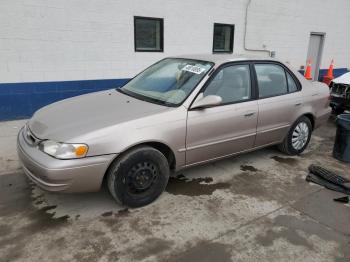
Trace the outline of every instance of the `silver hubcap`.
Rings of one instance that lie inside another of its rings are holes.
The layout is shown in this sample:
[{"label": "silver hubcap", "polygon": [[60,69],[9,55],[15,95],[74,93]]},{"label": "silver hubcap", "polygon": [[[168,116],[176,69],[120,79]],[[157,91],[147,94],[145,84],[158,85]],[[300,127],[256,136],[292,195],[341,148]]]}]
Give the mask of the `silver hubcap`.
[{"label": "silver hubcap", "polygon": [[292,145],[294,149],[299,150],[303,148],[307,142],[309,134],[309,130],[308,125],[304,122],[300,122],[295,128],[292,135]]}]

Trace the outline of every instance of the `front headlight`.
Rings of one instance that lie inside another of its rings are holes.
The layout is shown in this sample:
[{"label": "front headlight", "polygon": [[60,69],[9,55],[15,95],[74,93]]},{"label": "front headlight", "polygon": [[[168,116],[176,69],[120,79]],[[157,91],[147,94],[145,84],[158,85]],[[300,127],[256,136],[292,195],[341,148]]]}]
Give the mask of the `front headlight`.
[{"label": "front headlight", "polygon": [[39,149],[47,154],[59,159],[68,159],[81,158],[85,157],[88,151],[88,146],[84,144],[69,144],[56,142],[49,140],[48,140],[41,142],[39,145]]}]

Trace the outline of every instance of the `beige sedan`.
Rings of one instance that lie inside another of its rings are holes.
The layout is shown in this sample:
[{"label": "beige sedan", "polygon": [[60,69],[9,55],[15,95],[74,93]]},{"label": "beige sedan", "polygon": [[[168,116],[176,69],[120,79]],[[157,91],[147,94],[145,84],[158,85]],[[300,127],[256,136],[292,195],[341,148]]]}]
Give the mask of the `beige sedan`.
[{"label": "beige sedan", "polygon": [[55,103],[38,110],[18,135],[18,153],[27,176],[42,188],[50,191],[65,192],[83,192],[99,190],[105,180],[111,193],[118,202],[133,207],[145,205],[155,200],[163,191],[167,184],[170,172],[176,171],[192,166],[272,145],[279,145],[280,150],[290,155],[300,154],[308,145],[312,131],[327,120],[330,113],[328,88],[324,83],[306,81],[300,74],[281,62],[262,58],[226,55],[200,55],[166,58],[149,67],[122,87],[116,89],[79,96]]}]

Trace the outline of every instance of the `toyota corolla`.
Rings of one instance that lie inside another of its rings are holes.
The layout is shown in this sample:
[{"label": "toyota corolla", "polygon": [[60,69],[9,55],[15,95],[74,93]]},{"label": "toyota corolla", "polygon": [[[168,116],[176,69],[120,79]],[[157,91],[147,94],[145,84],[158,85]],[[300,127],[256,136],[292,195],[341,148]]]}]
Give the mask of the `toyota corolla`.
[{"label": "toyota corolla", "polygon": [[26,175],[39,186],[47,191],[66,192],[86,192],[99,190],[104,180],[108,185],[109,191],[118,202],[131,207],[143,206],[155,200],[164,190],[168,182],[169,174],[188,167],[277,144],[282,152],[291,155],[301,154],[309,143],[312,131],[327,120],[330,113],[329,100],[329,89],[324,83],[306,81],[302,75],[285,64],[271,59],[242,56],[222,55],[189,56],[166,58],[149,67],[120,88],[83,95],[54,103],[38,110],[18,134],[18,153]]}]

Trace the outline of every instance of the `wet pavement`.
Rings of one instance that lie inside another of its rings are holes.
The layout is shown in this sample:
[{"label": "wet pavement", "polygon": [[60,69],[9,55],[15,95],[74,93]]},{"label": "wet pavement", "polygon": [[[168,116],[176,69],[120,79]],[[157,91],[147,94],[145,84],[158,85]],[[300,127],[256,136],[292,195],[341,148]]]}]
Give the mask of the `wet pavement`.
[{"label": "wet pavement", "polygon": [[[307,169],[310,164],[317,164],[350,178],[349,165],[333,159],[331,154],[335,132],[334,121],[330,120],[327,125],[315,131],[309,148],[300,156],[291,157],[282,154],[273,147],[234,157],[203,166],[195,167],[180,173],[170,179],[167,189],[157,201],[143,208],[129,209],[114,203],[105,186],[100,192],[84,194],[55,194],[45,192],[28,182],[22,171],[18,169],[18,163],[12,149],[15,139],[8,135],[7,150],[1,151],[0,190],[0,261],[265,261],[350,261],[350,205],[332,201],[344,195],[306,182]],[[13,132],[9,124],[9,133]],[[12,160],[9,165],[7,159]]]}]

